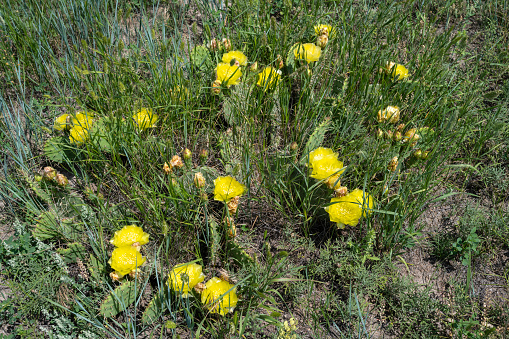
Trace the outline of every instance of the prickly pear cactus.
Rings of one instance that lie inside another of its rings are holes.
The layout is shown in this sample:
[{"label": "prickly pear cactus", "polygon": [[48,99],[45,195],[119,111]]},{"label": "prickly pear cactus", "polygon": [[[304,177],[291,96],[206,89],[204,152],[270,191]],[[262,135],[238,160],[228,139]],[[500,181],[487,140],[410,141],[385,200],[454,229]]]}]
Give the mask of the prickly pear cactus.
[{"label": "prickly pear cactus", "polygon": [[62,257],[66,263],[73,263],[77,261],[77,259],[84,260],[86,259],[86,250],[84,246],[80,243],[76,242],[75,243],[71,243],[67,245],[67,248],[58,248],[57,251]]},{"label": "prickly pear cactus", "polygon": [[62,163],[75,160],[77,158],[77,154],[75,148],[69,145],[69,141],[63,136],[56,137],[52,137],[46,141],[43,147],[43,151],[46,157],[51,160],[58,163]]},{"label": "prickly pear cactus", "polygon": [[141,319],[143,323],[148,325],[154,323],[159,317],[162,314],[163,310],[164,291],[158,291],[154,296],[144,311]]},{"label": "prickly pear cactus", "polygon": [[246,122],[247,118],[241,114],[248,111],[249,95],[249,86],[244,83],[240,83],[231,90],[231,95],[224,100],[223,107],[223,115],[228,124],[232,126],[241,126]]},{"label": "prickly pear cactus", "polygon": [[209,50],[204,46],[200,45],[194,47],[191,51],[190,55],[191,63],[197,68],[202,71],[205,71],[212,68],[213,66],[212,58],[211,58]]},{"label": "prickly pear cactus", "polygon": [[219,253],[221,238],[221,232],[218,223],[210,216],[208,220],[209,234],[209,259],[212,264],[216,263],[219,257]]},{"label": "prickly pear cactus", "polygon": [[243,267],[247,267],[253,264],[254,262],[253,258],[247,254],[247,253],[240,245],[236,243],[232,240],[228,240],[226,244],[227,253],[229,258],[233,258],[239,266]]},{"label": "prickly pear cactus", "polygon": [[322,143],[325,137],[325,135],[329,128],[331,124],[331,118],[325,118],[325,120],[316,127],[314,131],[309,138],[305,146],[300,163],[305,164],[308,160],[308,156],[310,152],[319,147]]},{"label": "prickly pear cactus", "polygon": [[100,314],[107,318],[112,317],[127,309],[127,307],[133,303],[139,295],[141,291],[140,285],[139,281],[136,285],[136,281],[132,280],[124,283],[111,292],[101,304],[100,307]]}]

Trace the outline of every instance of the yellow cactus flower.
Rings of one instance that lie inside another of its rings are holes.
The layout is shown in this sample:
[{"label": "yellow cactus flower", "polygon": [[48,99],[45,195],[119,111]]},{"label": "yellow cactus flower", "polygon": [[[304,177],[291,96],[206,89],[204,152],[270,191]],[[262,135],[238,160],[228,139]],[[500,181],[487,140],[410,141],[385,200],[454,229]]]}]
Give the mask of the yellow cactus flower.
[{"label": "yellow cactus flower", "polygon": [[124,226],[121,230],[115,232],[113,237],[110,241],[115,247],[132,246],[133,244],[144,245],[149,242],[149,234],[144,232],[142,228],[134,225]]},{"label": "yellow cactus flower", "polygon": [[135,114],[133,116],[134,121],[136,124],[139,130],[142,131],[146,129],[155,127],[158,119],[158,115],[154,113],[152,109],[147,108],[143,108]]},{"label": "yellow cactus flower", "polygon": [[268,66],[263,69],[261,73],[258,74],[258,78],[257,85],[263,88],[265,91],[277,85],[281,77],[281,71],[274,68],[270,66]]},{"label": "yellow cactus flower", "polygon": [[71,115],[69,114],[63,114],[56,118],[54,125],[54,129],[58,131],[66,130],[70,129],[70,123]]},{"label": "yellow cactus flower", "polygon": [[409,72],[407,68],[403,65],[399,64],[397,64],[391,61],[386,63],[385,70],[393,79],[398,80],[402,80],[408,78],[409,74]]},{"label": "yellow cactus flower", "polygon": [[214,277],[205,283],[205,288],[201,294],[201,302],[209,309],[211,313],[218,313],[224,317],[228,312],[232,312],[236,306],[238,299],[236,292],[236,288],[228,282],[217,277]]},{"label": "yellow cactus flower", "polygon": [[312,171],[310,175],[311,177],[319,180],[323,180],[328,178],[331,176],[340,176],[344,172],[343,163],[336,158],[338,157],[334,154],[332,155],[327,155],[322,158],[311,163],[312,167]]},{"label": "yellow cactus flower", "polygon": [[224,63],[231,64],[232,60],[235,60],[235,65],[240,66],[247,66],[248,57],[245,55],[240,51],[232,51],[222,55],[222,62]]},{"label": "yellow cactus flower", "polygon": [[333,155],[337,157],[337,153],[335,153],[332,149],[328,148],[320,147],[316,149],[309,153],[309,163],[312,167],[312,164],[316,161],[320,160],[324,157],[326,156]]},{"label": "yellow cactus flower", "polygon": [[84,128],[90,128],[92,124],[94,116],[93,112],[89,111],[81,113],[83,112],[78,113],[74,116],[72,118],[71,122],[73,127],[77,127],[78,126]]},{"label": "yellow cactus flower", "polygon": [[399,107],[395,106],[388,106],[383,110],[379,110],[377,117],[378,122],[383,122],[388,121],[391,123],[395,123],[399,121],[400,116],[400,112]]},{"label": "yellow cactus flower", "polygon": [[214,186],[215,184],[214,193],[214,200],[220,201],[227,202],[231,199],[237,196],[241,196],[245,191],[246,187],[238,182],[231,176],[224,177],[219,177],[214,180]]},{"label": "yellow cactus flower", "polygon": [[215,69],[217,77],[216,81],[219,80],[221,84],[222,84],[228,87],[232,85],[236,85],[240,83],[240,78],[242,74],[240,67],[235,65],[232,66],[228,63],[219,63]]},{"label": "yellow cactus flower", "polygon": [[175,266],[169,273],[168,285],[170,286],[172,290],[180,292],[183,298],[187,298],[189,296],[189,292],[199,283],[204,282],[205,276],[202,272],[202,266],[198,264],[194,263],[188,263],[186,264],[180,264]]},{"label": "yellow cactus flower", "polygon": [[356,226],[362,216],[366,216],[367,209],[371,210],[373,208],[374,204],[373,198],[366,192],[356,188],[355,190],[342,197],[332,198],[331,201],[331,205],[324,208],[329,214],[331,222],[336,222],[339,228],[344,228],[345,225]]},{"label": "yellow cactus flower", "polygon": [[321,48],[312,43],[307,43],[305,44],[298,44],[298,45],[294,47],[294,54],[295,58],[300,60],[304,60],[308,63],[318,61],[321,55]]},{"label": "yellow cactus flower", "polygon": [[70,133],[69,138],[71,143],[76,143],[74,144],[80,145],[86,142],[90,137],[88,129],[81,126],[75,126],[70,129]]},{"label": "yellow cactus flower", "polygon": [[314,29],[316,36],[325,35],[329,36],[333,30],[332,26],[327,24],[319,24],[314,26]]},{"label": "yellow cactus flower", "polygon": [[131,246],[125,246],[123,247],[115,248],[112,253],[109,263],[110,265],[121,277],[134,271],[139,267],[145,263],[146,259],[140,253],[137,249]]}]

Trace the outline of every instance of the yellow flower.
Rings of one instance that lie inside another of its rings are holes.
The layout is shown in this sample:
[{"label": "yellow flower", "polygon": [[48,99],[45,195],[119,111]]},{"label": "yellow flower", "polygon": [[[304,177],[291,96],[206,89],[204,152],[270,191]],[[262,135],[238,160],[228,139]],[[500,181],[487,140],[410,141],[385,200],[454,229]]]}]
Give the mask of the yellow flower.
[{"label": "yellow flower", "polygon": [[71,143],[76,143],[74,144],[80,145],[82,144],[89,139],[90,135],[88,129],[78,125],[71,128],[69,138]]},{"label": "yellow flower", "polygon": [[181,264],[177,265],[170,271],[169,276],[168,284],[175,292],[179,291],[184,298],[189,297],[189,292],[193,289],[195,285],[204,281],[205,276],[202,272],[202,266],[198,264],[194,263],[188,263],[186,264]]},{"label": "yellow flower", "polygon": [[377,118],[378,122],[383,122],[388,121],[391,123],[395,123],[399,121],[400,115],[400,111],[398,107],[396,106],[386,106],[388,107],[383,110],[379,110]]},{"label": "yellow flower", "polygon": [[336,154],[325,156],[318,160],[315,160],[312,164],[311,162],[312,167],[312,171],[310,176],[316,179],[321,180],[327,179],[331,176],[340,176],[344,171],[342,162],[338,160]]},{"label": "yellow flower", "polygon": [[110,266],[120,275],[123,276],[132,272],[145,263],[146,259],[140,253],[136,248],[129,246],[121,247],[113,249],[112,255],[109,261]]},{"label": "yellow flower", "polygon": [[247,66],[248,57],[245,55],[240,51],[232,51],[222,55],[222,62],[224,63],[231,64],[232,60],[234,60],[238,62],[237,66]]},{"label": "yellow flower", "polygon": [[312,164],[316,161],[320,160],[324,157],[326,156],[333,155],[337,157],[337,153],[335,153],[332,149],[328,148],[320,147],[309,153],[309,163],[312,167]]},{"label": "yellow flower", "polygon": [[213,313],[218,313],[223,316],[228,312],[232,312],[238,302],[238,298],[236,292],[236,288],[231,284],[226,281],[216,277],[214,277],[205,283],[205,288],[201,294],[201,300],[204,305]]},{"label": "yellow flower", "polygon": [[154,113],[152,109],[147,108],[143,108],[135,114],[133,116],[134,121],[140,130],[142,131],[146,129],[155,127],[158,119],[158,115]]},{"label": "yellow flower", "polygon": [[217,79],[222,84],[228,87],[232,85],[236,85],[240,82],[240,78],[242,74],[240,67],[235,65],[231,66],[229,63],[219,63],[215,70],[217,75]]},{"label": "yellow flower", "polygon": [[93,112],[90,111],[82,113],[78,113],[74,116],[72,118],[71,122],[74,127],[77,127],[90,128],[92,124],[94,116]]},{"label": "yellow flower", "polygon": [[[366,211],[373,208],[374,202],[372,197],[366,192],[359,189],[356,189],[345,196],[331,199],[331,204],[324,209],[329,213],[330,221],[337,223],[339,228],[344,228],[345,225],[356,226],[362,216],[366,217]],[[362,198],[364,193],[364,199]]]},{"label": "yellow flower", "polygon": [[298,45],[294,47],[294,54],[295,58],[300,60],[304,60],[308,63],[318,61],[321,55],[321,48],[312,43],[307,43],[305,44],[298,44]]},{"label": "yellow flower", "polygon": [[69,114],[63,114],[56,118],[54,125],[54,129],[58,131],[66,130],[70,128],[69,122],[68,119],[70,120],[71,119],[71,115]]},{"label": "yellow flower", "polygon": [[408,78],[409,74],[409,72],[407,68],[403,65],[394,63],[395,62],[387,62],[386,64],[385,71],[389,74],[390,74],[392,78],[396,80],[400,80]]},{"label": "yellow flower", "polygon": [[117,247],[130,246],[136,243],[140,245],[146,245],[149,241],[149,234],[144,232],[142,228],[134,225],[124,226],[121,230],[115,232],[113,237],[110,241],[110,243]]},{"label": "yellow flower", "polygon": [[314,26],[315,34],[318,36],[322,35],[326,35],[329,36],[333,31],[333,29],[331,25],[325,24],[319,24]]},{"label": "yellow flower", "polygon": [[214,193],[214,200],[220,201],[227,202],[231,199],[237,196],[241,196],[245,190],[245,186],[236,181],[233,177],[229,176],[224,177],[219,177],[214,180],[214,186],[215,184]]},{"label": "yellow flower", "polygon": [[276,86],[280,79],[281,75],[281,71],[274,68],[270,66],[268,66],[263,69],[261,73],[258,74],[258,78],[257,85],[261,87],[265,90],[266,90],[275,86]]}]

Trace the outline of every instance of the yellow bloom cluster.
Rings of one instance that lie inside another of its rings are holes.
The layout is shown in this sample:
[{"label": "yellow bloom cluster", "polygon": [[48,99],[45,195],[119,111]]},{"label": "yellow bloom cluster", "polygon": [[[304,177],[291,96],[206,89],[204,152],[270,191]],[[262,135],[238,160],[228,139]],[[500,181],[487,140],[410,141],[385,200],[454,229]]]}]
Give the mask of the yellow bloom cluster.
[{"label": "yellow bloom cluster", "polygon": [[67,114],[63,114],[57,117],[54,124],[54,129],[58,131],[62,131],[69,130],[69,138],[70,142],[78,145],[82,144],[89,139],[89,130],[91,127],[93,122],[94,114],[91,110],[87,112],[80,112],[75,115]]},{"label": "yellow bloom cluster", "polygon": [[204,282],[205,276],[202,271],[202,266],[198,264],[194,263],[186,263],[177,265],[170,271],[168,280],[168,284],[171,288],[173,290],[180,293],[183,298],[187,298],[190,294],[189,292],[199,283]]},{"label": "yellow bloom cluster", "polygon": [[222,61],[223,63],[232,64],[239,66],[247,66],[247,63],[248,59],[246,55],[240,51],[232,51],[222,55]]},{"label": "yellow bloom cluster", "polygon": [[355,190],[342,197],[332,198],[329,206],[325,207],[325,209],[329,214],[331,222],[336,222],[339,228],[344,228],[345,225],[356,226],[363,215],[365,218],[367,213],[371,213],[374,205],[374,201],[370,194],[359,189],[355,189]]},{"label": "yellow bloom cluster", "polygon": [[152,109],[146,108],[141,108],[138,112],[133,115],[133,120],[138,130],[142,131],[146,129],[155,127],[158,119],[158,115],[154,113]]},{"label": "yellow bloom cluster", "polygon": [[109,242],[116,247],[113,251],[109,263],[114,271],[110,275],[114,281],[120,279],[127,274],[136,274],[137,268],[144,264],[146,260],[140,253],[141,246],[147,244],[149,241],[149,234],[144,232],[142,228],[134,225],[123,226],[121,230],[115,232],[113,237]]},{"label": "yellow bloom cluster", "polygon": [[216,72],[216,81],[214,82],[219,82],[219,85],[224,85],[229,88],[231,85],[236,85],[240,83],[240,77],[242,76],[242,72],[239,65],[230,65],[230,63],[222,63],[218,64],[215,70]]},{"label": "yellow bloom cluster", "polygon": [[235,286],[224,280],[216,277],[214,277],[206,282],[205,287],[201,294],[201,302],[209,309],[211,313],[217,313],[224,316],[229,312],[232,312],[237,305],[238,299]]}]

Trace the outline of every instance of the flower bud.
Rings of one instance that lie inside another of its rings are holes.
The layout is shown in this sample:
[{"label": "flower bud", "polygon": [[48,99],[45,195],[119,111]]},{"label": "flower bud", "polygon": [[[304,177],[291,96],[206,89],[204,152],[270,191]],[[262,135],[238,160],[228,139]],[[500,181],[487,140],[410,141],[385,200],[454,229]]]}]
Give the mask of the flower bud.
[{"label": "flower bud", "polygon": [[216,39],[217,38],[213,38],[207,45],[207,46],[210,50],[214,51],[218,50],[218,43]]},{"label": "flower bud", "polygon": [[284,62],[282,56],[278,54],[277,57],[277,66],[280,70],[281,69],[284,67]]},{"label": "flower bud", "polygon": [[389,130],[389,131],[386,132],[386,135],[387,139],[392,139],[393,137],[393,132]]},{"label": "flower bud", "polygon": [[203,165],[207,160],[208,158],[208,151],[206,149],[202,149],[199,154],[200,163]]},{"label": "flower bud", "polygon": [[205,284],[201,282],[199,283],[198,283],[194,286],[194,290],[199,294],[201,294],[205,288]]},{"label": "flower bud", "polygon": [[413,152],[413,156],[418,159],[422,159],[422,151],[419,149],[418,149]]},{"label": "flower bud", "polygon": [[396,169],[398,165],[398,157],[396,156],[392,158],[388,166],[388,170],[392,172],[394,172]]},{"label": "flower bud", "polygon": [[206,181],[202,173],[200,172],[196,172],[194,176],[194,185],[199,189],[203,188],[205,186],[206,182]]},{"label": "flower bud", "polygon": [[174,156],[173,156],[170,162],[170,169],[171,169],[175,168],[173,167],[182,168],[184,165],[180,156],[176,155]]},{"label": "flower bud", "polygon": [[401,132],[397,131],[393,134],[393,140],[397,142],[402,140],[402,136]]},{"label": "flower bud", "polygon": [[68,180],[65,176],[65,175],[59,173],[59,174],[56,175],[56,180],[57,184],[64,187],[68,185]]},{"label": "flower bud", "polygon": [[200,195],[200,197],[201,201],[205,202],[208,201],[208,196],[206,192],[202,192]]},{"label": "flower bud", "polygon": [[378,129],[377,132],[377,138],[379,138],[379,139],[383,137],[384,134],[382,130],[380,129]]},{"label": "flower bud", "polygon": [[[236,227],[233,223],[232,221],[231,225],[232,224],[228,229],[227,233],[228,237],[232,239],[236,237],[237,235]],[[230,219],[232,219],[231,217]]]},{"label": "flower bud", "polygon": [[43,178],[47,180],[54,180],[57,174],[56,170],[53,168],[49,166],[48,166],[43,169]]},{"label": "flower bud", "polygon": [[405,124],[399,124],[396,129],[397,131],[402,132],[405,126]]},{"label": "flower bud", "polygon": [[320,47],[321,48],[325,48],[329,40],[327,35],[323,34],[323,35],[318,36],[316,45]]},{"label": "flower bud", "polygon": [[251,64],[250,68],[251,72],[252,70],[253,72],[258,70],[258,64],[259,63],[255,62]]},{"label": "flower bud", "polygon": [[422,152],[421,157],[422,160],[424,160],[428,158],[430,151],[424,151],[426,152]]},{"label": "flower bud", "polygon": [[291,151],[295,151],[294,152],[298,149],[298,144],[296,142],[292,142],[290,145],[290,146]]},{"label": "flower bud", "polygon": [[183,152],[183,158],[186,160],[188,160],[192,158],[192,152],[188,149],[186,148]]}]

